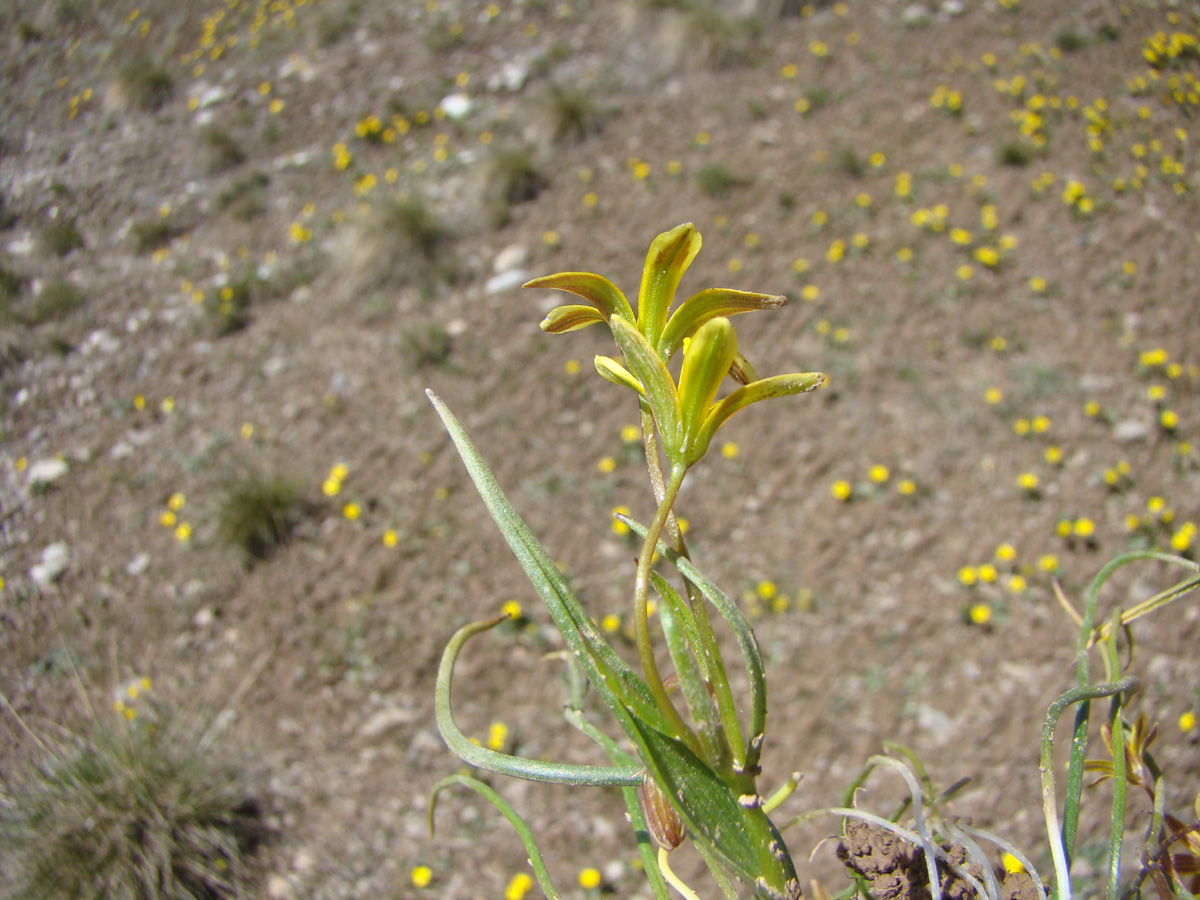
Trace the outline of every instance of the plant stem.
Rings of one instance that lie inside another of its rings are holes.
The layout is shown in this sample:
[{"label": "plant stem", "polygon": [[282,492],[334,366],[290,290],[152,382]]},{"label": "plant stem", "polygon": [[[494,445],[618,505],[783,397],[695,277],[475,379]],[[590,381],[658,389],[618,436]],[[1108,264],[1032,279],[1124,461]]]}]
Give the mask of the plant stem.
[{"label": "plant stem", "polygon": [[634,607],[634,619],[636,642],[644,676],[652,694],[660,708],[679,736],[695,750],[699,749],[697,740],[670,700],[655,661],[649,629],[648,610],[649,575],[656,547],[687,470],[682,467],[673,467],[664,488],[663,497],[651,523],[639,557],[635,584]]},{"label": "plant stem", "polygon": [[[739,766],[744,762],[744,752],[741,746],[741,735],[723,661],[708,612],[707,603],[694,583],[684,576],[687,595],[696,624],[701,646],[693,649],[697,654],[703,654],[708,663],[710,683],[716,696],[720,718],[727,731],[725,743],[730,745]],[[666,499],[666,486],[659,453],[654,419],[648,404],[644,400],[641,405],[641,423],[647,468],[656,502],[662,505]],[[685,559],[691,560],[685,540],[674,513],[672,501],[666,519],[667,543]]]}]

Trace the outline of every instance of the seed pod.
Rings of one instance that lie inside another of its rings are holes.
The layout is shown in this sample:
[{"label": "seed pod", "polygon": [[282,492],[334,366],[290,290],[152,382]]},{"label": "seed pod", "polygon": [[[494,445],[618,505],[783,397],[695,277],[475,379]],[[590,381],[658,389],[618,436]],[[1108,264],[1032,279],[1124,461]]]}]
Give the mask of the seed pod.
[{"label": "seed pod", "polygon": [[639,796],[650,833],[659,845],[670,852],[682,843],[686,835],[686,826],[662,789],[647,772],[643,777],[643,781],[639,788]]}]

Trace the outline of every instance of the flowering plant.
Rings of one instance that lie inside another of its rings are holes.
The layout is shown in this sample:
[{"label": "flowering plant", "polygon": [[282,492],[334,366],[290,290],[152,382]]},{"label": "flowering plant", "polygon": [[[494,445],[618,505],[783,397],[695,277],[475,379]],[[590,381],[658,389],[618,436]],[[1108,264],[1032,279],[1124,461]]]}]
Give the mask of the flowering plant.
[{"label": "flowering plant", "polygon": [[[633,390],[638,396],[649,477],[659,507],[648,526],[622,516],[624,523],[642,539],[633,589],[633,621],[641,673],[627,664],[604,639],[543,548],[517,514],[456,418],[437,396],[429,394],[490,513],[549,610],[570,651],[572,661],[605,704],[633,749],[632,754],[583,716],[580,681],[567,718],[603,748],[610,766],[568,765],[512,756],[473,743],[456,726],[451,707],[451,680],[456,658],[466,641],[504,621],[508,615],[463,626],[447,645],[438,674],[436,704],[439,729],[454,752],[472,766],[519,778],[576,785],[621,786],[655,896],[664,899],[668,881],[687,896],[695,895],[672,874],[667,854],[690,835],[722,889],[732,897],[738,880],[768,900],[794,900],[800,896],[799,882],[783,839],[767,814],[795,789],[796,775],[767,799],[757,789],[766,722],[766,697],[762,658],[750,626],[736,605],[692,563],[673,509],[686,473],[705,455],[714,434],[734,413],[759,400],[808,392],[825,382],[819,372],[760,377],[739,350],[730,315],[782,307],[785,297],[726,289],[707,289],[670,308],[680,279],[701,248],[701,236],[689,222],[660,235],[650,244],[635,310],[617,286],[597,274],[568,272],[535,279],[526,287],[559,289],[589,302],[552,309],[540,327],[557,334],[602,322],[609,326],[624,361],[597,355],[594,366],[603,378]],[[736,635],[749,685],[748,721],[741,721],[707,606],[711,605]],[[497,793],[471,776],[455,776],[436,785],[435,795],[451,783],[478,790],[500,809],[523,836],[535,873],[548,897],[557,897],[528,828]],[[661,632],[675,672],[664,678],[656,662],[650,622],[650,591],[657,595]],[[681,578],[682,592],[652,567],[661,555]],[[679,351],[684,355],[677,382],[667,365]],[[722,399],[717,398],[727,375],[739,385]],[[683,702],[679,706],[670,694],[677,684]],[[646,834],[659,844],[655,856]]]},{"label": "flowering plant", "polygon": [[[673,509],[682,483],[728,418],[755,401],[811,391],[826,381],[819,372],[760,377],[739,350],[730,315],[783,306],[784,297],[724,289],[702,290],[670,310],[680,279],[700,249],[700,236],[689,223],[657,236],[646,257],[636,311],[616,285],[594,273],[565,272],[530,281],[526,287],[566,290],[589,303],[555,307],[542,322],[543,331],[559,334],[602,322],[608,325],[623,358],[595,357],[600,376],[637,394],[646,462],[657,509],[648,526],[619,513],[619,520],[642,540],[632,595],[639,672],[625,662],[605,640],[559,570],[506,498],[498,482],[448,407],[428,392],[485,504],[546,606],[569,649],[572,691],[566,718],[605,751],[609,765],[572,765],[514,756],[472,742],[455,724],[451,701],[452,672],[465,642],[507,620],[511,614],[468,624],[456,632],[444,650],[436,684],[436,716],[443,739],[462,760],[477,768],[527,780],[621,788],[655,900],[666,900],[668,883],[689,900],[698,896],[672,872],[668,854],[690,836],[727,900],[737,900],[739,883],[762,900],[800,900],[801,889],[791,856],[770,814],[796,789],[798,773],[767,797],[757,788],[767,711],[763,662],[754,634],[740,610],[691,560]],[[1151,878],[1163,897],[1194,897],[1183,882],[1200,871],[1200,822],[1187,823],[1166,813],[1162,773],[1147,751],[1158,731],[1125,717],[1138,681],[1119,660],[1117,638],[1129,624],[1200,588],[1200,567],[1189,559],[1151,550],[1126,553],[1105,565],[1090,585],[1082,613],[1060,592],[1058,598],[1079,629],[1075,657],[1076,685],[1051,703],[1043,723],[1040,768],[1048,847],[1055,874],[1046,884],[1027,857],[1003,838],[947,816],[942,809],[953,788],[939,794],[912,752],[891,743],[907,760],[874,755],[839,807],[802,814],[783,827],[821,813],[842,816],[844,821],[839,855],[856,880],[848,895],[940,899],[967,890],[986,900],[1070,900],[1084,776],[1088,770],[1114,783],[1105,900],[1130,899]],[[1114,573],[1130,563],[1152,561],[1189,570],[1186,579],[1101,621],[1097,615],[1098,593]],[[889,820],[855,807],[855,794],[873,770],[896,772],[909,784],[912,827],[898,822],[905,807]],[[546,897],[559,898],[529,827],[497,791],[472,775],[454,775],[435,784],[429,815],[432,824],[437,795],[452,784],[467,787],[487,798],[517,828]],[[1127,786],[1142,784],[1154,806],[1137,876],[1122,888],[1121,869]],[[734,631],[748,688],[743,721],[712,626],[710,606]],[[1061,819],[1054,765],[1055,734],[1061,714],[1073,706],[1076,711]],[[1111,705],[1102,734],[1111,759],[1085,760],[1091,705],[1106,697]],[[584,684],[594,689],[627,739],[624,746],[585,717]],[[657,664],[649,604],[654,591],[658,622],[673,671],[664,677]],[[981,838],[1005,850],[1000,874],[978,845]],[[1088,660],[1093,648],[1100,650],[1105,679],[1093,681]],[[654,564],[663,558],[681,579],[679,591]],[[667,365],[678,352],[684,353],[677,381]],[[740,385],[717,399],[727,375]]]}]

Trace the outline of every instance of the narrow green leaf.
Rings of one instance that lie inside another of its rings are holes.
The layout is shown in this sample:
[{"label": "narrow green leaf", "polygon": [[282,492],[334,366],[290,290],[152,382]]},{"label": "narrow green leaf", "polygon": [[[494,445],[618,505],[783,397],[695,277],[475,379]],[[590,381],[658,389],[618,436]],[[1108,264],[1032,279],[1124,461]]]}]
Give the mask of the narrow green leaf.
[{"label": "narrow green leaf", "polygon": [[645,262],[639,290],[637,320],[638,328],[652,346],[658,346],[668,310],[683,275],[699,251],[702,243],[700,235],[692,223],[686,223],[657,236],[651,244]]},{"label": "narrow green leaf", "polygon": [[459,653],[467,640],[494,627],[506,619],[507,615],[468,624],[457,631],[444,649],[437,677],[435,693],[435,711],[439,730],[450,749],[469,765],[506,775],[527,780],[576,785],[625,785],[640,783],[641,771],[640,767],[605,767],[559,764],[509,755],[475,744],[458,727],[453,716],[451,694],[453,670]]},{"label": "narrow green leaf", "polygon": [[[743,656],[749,682],[750,700],[750,735],[744,766],[747,772],[752,772],[757,765],[766,725],[766,686],[761,653],[752,629],[737,605],[688,559],[660,541],[657,548],[701,593],[718,611],[733,630]],[[732,696],[722,696],[721,683],[728,692],[728,682],[722,667],[721,677],[713,677],[726,731],[731,741],[741,733],[736,721]],[[624,522],[636,533],[643,537],[648,533],[646,527],[627,516],[620,514],[619,519]],[[733,722],[728,718],[726,709],[733,713]]]},{"label": "narrow green leaf", "polygon": [[684,339],[692,336],[702,325],[716,317],[726,317],[750,311],[778,309],[787,303],[787,298],[779,295],[772,295],[721,288],[710,288],[702,291],[685,300],[669,318],[658,343],[659,349],[668,360],[682,346]]},{"label": "narrow green leaf", "polygon": [[[672,619],[682,631],[683,637],[690,648],[700,647],[700,638],[696,623],[695,616],[690,607],[662,576],[653,570],[650,577],[653,585],[662,600],[669,608]],[[696,655],[695,660],[699,666],[701,676],[706,680],[709,676],[706,659]]]},{"label": "narrow green leaf", "polygon": [[695,841],[704,843],[729,871],[754,890],[758,896],[772,900],[793,900],[802,896],[793,864],[780,834],[761,808],[761,798],[755,793],[739,795],[722,781],[717,774],[680,741],[662,734],[635,720],[646,753],[643,758],[652,777],[672,801]]},{"label": "narrow green leaf", "polygon": [[635,321],[631,306],[624,295],[611,281],[595,273],[577,272],[565,272],[534,279],[522,286],[528,288],[541,288],[561,290],[584,298],[594,305],[602,314],[607,321],[615,315],[623,317],[631,322]]},{"label": "narrow green leaf", "polygon": [[623,320],[614,318],[610,323],[614,337],[624,356],[627,367],[644,389],[644,393],[658,427],[664,450],[671,459],[677,454],[682,436],[679,402],[673,378],[662,359],[643,335],[634,327]]},{"label": "narrow green leaf", "polygon": [[606,320],[599,310],[590,306],[576,305],[567,305],[553,308],[540,324],[540,328],[547,333],[560,334],[574,331]]},{"label": "narrow green leaf", "polygon": [[434,785],[431,793],[428,816],[431,837],[434,831],[434,816],[437,798],[444,789],[456,785],[466,787],[480,794],[502,813],[518,833],[523,843],[530,863],[547,900],[559,900],[560,896],[554,887],[540,851],[530,829],[521,816],[494,789],[480,781],[469,776],[461,775],[453,775],[441,780]]},{"label": "narrow green leaf", "polygon": [[720,770],[729,769],[730,753],[703,669],[707,667],[702,654],[697,654],[693,648],[702,647],[691,610],[674,589],[657,572],[651,572],[651,581],[662,602],[659,608],[659,616],[668,648],[682,692],[698,732],[707,763]]},{"label": "narrow green leaf", "polygon": [[[565,579],[507,499],[495,478],[457,419],[432,391],[427,391],[480,495],[514,555],[542,599],[570,650],[605,703],[621,722],[618,712],[623,706],[666,733],[672,733],[645,683],[606,642],[567,584]],[[623,730],[630,731],[625,723],[621,723]]]}]

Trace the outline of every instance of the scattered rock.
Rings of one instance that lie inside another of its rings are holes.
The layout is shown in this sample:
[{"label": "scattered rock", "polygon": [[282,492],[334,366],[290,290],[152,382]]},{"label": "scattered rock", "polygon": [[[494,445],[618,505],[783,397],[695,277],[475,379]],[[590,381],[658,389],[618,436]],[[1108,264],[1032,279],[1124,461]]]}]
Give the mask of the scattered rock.
[{"label": "scattered rock", "polygon": [[132,577],[140,576],[147,570],[151,559],[150,554],[146,552],[140,552],[126,567],[126,573]]},{"label": "scattered rock", "polygon": [[468,95],[461,93],[454,93],[442,99],[440,106],[447,118],[457,121],[462,119],[471,111],[472,103]]},{"label": "scattered rock", "polygon": [[519,286],[529,279],[524,269],[514,269],[495,276],[488,280],[485,286],[485,292],[490,295],[501,293]]},{"label": "scattered rock", "polygon": [[1120,443],[1128,443],[1145,440],[1150,436],[1151,427],[1148,423],[1138,420],[1128,419],[1117,423],[1113,429],[1113,438]]},{"label": "scattered rock", "polygon": [[55,458],[49,458],[36,461],[29,465],[27,471],[29,489],[36,492],[44,489],[66,475],[69,470],[69,466],[65,461]]},{"label": "scattered rock", "polygon": [[382,709],[371,715],[358,729],[359,736],[366,738],[376,738],[395,727],[412,722],[416,717],[416,713],[410,709],[395,706]]},{"label": "scattered rock", "polygon": [[293,890],[289,881],[283,876],[277,874],[273,874],[268,877],[267,881],[266,890],[267,896],[273,900],[285,900],[293,896]]},{"label": "scattered rock", "polygon": [[70,560],[70,553],[67,545],[62,542],[56,542],[46,547],[42,552],[40,562],[32,567],[29,571],[29,575],[41,590],[47,589],[57,582],[67,570]]},{"label": "scattered rock", "polygon": [[527,264],[529,254],[527,248],[519,244],[513,244],[506,247],[498,253],[493,262],[493,271],[498,274],[504,273],[516,269],[521,269]]}]

